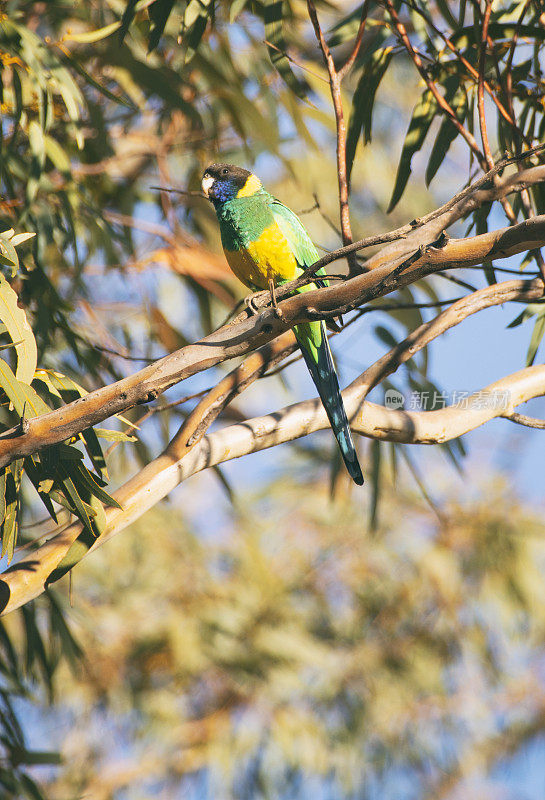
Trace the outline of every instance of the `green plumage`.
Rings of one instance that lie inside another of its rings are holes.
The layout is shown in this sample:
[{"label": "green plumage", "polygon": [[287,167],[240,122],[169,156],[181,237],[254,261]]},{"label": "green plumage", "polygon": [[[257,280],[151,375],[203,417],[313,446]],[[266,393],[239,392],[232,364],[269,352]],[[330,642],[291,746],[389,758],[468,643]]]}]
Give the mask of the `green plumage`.
[{"label": "green plumage", "polygon": [[[297,277],[307,268],[318,260],[318,254],[308,234],[297,216],[263,189],[257,178],[245,170],[230,165],[214,164],[204,174],[203,187],[214,204],[220,226],[222,242],[227,258],[235,274],[251,288],[265,288],[270,278],[277,286]],[[309,370],[327,414],[348,471],[356,484],[363,484],[363,479],[341,395],[324,323],[316,321],[302,323],[294,327],[294,332]],[[316,273],[318,281],[296,291],[303,292],[329,284],[322,269]]]},{"label": "green plumage", "polygon": [[[293,328],[304,358],[327,414],[349,474],[358,485],[363,484],[363,477],[358,460],[341,394],[337,376],[323,321],[301,323]],[[307,232],[297,216],[287,207],[271,197],[271,206],[275,220],[287,239],[299,266],[299,273],[317,261],[319,256]],[[316,283],[298,290],[302,292],[317,288]],[[325,275],[325,268],[316,271],[316,277]],[[329,285],[329,281],[323,277],[319,285]]]}]

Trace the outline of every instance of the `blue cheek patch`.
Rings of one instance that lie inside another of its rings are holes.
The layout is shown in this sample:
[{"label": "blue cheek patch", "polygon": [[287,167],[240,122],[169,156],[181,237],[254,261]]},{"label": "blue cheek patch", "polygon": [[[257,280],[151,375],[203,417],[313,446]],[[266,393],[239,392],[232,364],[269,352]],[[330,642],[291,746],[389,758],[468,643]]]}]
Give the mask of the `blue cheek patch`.
[{"label": "blue cheek patch", "polygon": [[214,200],[217,202],[225,202],[234,198],[237,192],[237,187],[229,182],[217,179],[214,184],[214,193],[215,195]]}]

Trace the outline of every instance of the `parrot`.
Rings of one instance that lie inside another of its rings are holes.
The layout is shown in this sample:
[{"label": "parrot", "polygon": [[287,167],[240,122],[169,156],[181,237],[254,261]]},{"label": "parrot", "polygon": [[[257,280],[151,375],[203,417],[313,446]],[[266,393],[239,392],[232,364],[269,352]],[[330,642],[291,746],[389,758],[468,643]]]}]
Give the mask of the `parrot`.
[{"label": "parrot", "polygon": [[[253,291],[268,290],[275,305],[274,288],[298,277],[319,258],[317,251],[301,221],[296,214],[266,191],[258,177],[247,169],[232,164],[212,163],[204,172],[201,185],[204,195],[213,204],[218,220],[224,254],[232,271],[239,280]],[[363,478],[341,394],[337,376],[323,321],[305,321],[294,326],[295,337],[326,412],[348,472],[356,484],[363,485]],[[315,282],[295,290],[301,292],[329,285],[323,268],[317,271]]]}]

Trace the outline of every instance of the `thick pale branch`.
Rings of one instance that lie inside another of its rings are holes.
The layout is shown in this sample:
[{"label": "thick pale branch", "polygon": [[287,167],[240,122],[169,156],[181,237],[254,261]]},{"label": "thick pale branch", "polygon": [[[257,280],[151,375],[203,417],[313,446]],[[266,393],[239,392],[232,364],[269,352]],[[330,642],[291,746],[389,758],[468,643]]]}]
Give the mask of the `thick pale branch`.
[{"label": "thick pale branch", "polygon": [[282,315],[280,319],[269,309],[234,325],[224,326],[199,342],[185,347],[130,376],[93,392],[53,412],[26,421],[24,433],[18,427],[0,437],[0,467],[10,463],[14,458],[29,454],[47,446],[64,441],[93,425],[132,406],[155,399],[158,395],[185,378],[233,357],[244,355],[269,341],[301,321],[339,315],[435,272],[507,257],[545,245],[545,214],[513,226],[471,238],[446,240],[436,247],[431,246],[411,260],[406,268],[398,262],[389,263],[337,285],[291,297],[281,303]]},{"label": "thick pale branch", "polygon": [[183,458],[200,440],[212,423],[231,401],[251,384],[297,349],[297,343],[293,332],[289,330],[274,340],[248,356],[243,363],[219,381],[193,409],[167,447],[166,453],[177,459]]},{"label": "thick pale branch", "polygon": [[543,286],[540,280],[528,281],[512,280],[486,287],[456,301],[429,322],[424,323],[409,334],[410,335],[363,372],[361,376],[354,381],[353,385],[364,389],[364,397],[370,390],[396,371],[400,365],[406,362],[440,335],[460,323],[469,316],[482,310],[508,302],[516,301],[523,302],[531,302],[541,297],[543,293]]},{"label": "thick pale branch", "polygon": [[[226,427],[205,437],[183,458],[177,459],[167,454],[158,457],[114,494],[123,509],[111,508],[106,509],[107,525],[101,536],[92,543],[75,542],[83,531],[79,523],[72,524],[29,556],[7,570],[0,581],[0,603],[3,614],[15,609],[42,593],[48,584],[59,577],[70,565],[71,556],[75,563],[128,526],[172,491],[179,483],[198,472],[215,465],[298,438],[309,433],[327,428],[329,424],[321,403],[317,400],[297,404],[279,412]],[[545,365],[528,368],[495,382],[466,400],[464,404],[430,412],[394,411],[375,404],[361,401],[361,388],[354,386],[342,394],[353,430],[369,437],[392,441],[417,444],[432,444],[447,441],[470,431],[494,418],[505,414],[507,409],[481,403],[483,394],[491,396],[508,393],[510,414],[518,404],[545,394]],[[62,561],[62,571],[57,571]]]},{"label": "thick pale branch", "polygon": [[[291,440],[329,426],[319,400],[297,404],[274,414],[227,427],[200,440],[191,449],[188,445],[192,435],[201,433],[196,428],[197,418],[183,427],[166,451],[125,484],[115,495],[123,510],[106,508],[107,525],[104,532],[96,542],[69,550],[83,530],[78,522],[60,532],[33,554],[6,571],[0,586],[0,601],[5,614],[41,593],[45,586],[82,558],[88,549],[94,549],[125,528],[158,502],[187,477],[210,466]],[[495,416],[512,416],[516,405],[545,392],[545,367],[533,367],[497,382],[488,388],[489,392],[509,391],[509,408],[482,407],[482,402],[467,400],[464,404],[435,412],[415,413],[389,410],[363,401],[371,387],[443,332],[484,308],[510,301],[530,301],[540,295],[542,289],[540,281],[513,280],[489,287],[458,301],[431,321],[423,325],[354,381],[342,395],[354,429],[367,436],[404,442],[431,443],[453,438],[484,423]],[[224,379],[222,396],[226,396],[261,372],[266,357],[277,358],[282,348],[276,343],[278,349],[254,354],[246,361],[246,369],[239,368]],[[216,408],[220,397],[212,395],[205,409]]]}]

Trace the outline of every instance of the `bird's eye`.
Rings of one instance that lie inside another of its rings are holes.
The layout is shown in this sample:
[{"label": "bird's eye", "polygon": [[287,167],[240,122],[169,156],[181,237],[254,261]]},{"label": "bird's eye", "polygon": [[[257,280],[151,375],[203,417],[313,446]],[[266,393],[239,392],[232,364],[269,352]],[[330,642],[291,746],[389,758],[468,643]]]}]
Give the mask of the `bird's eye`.
[{"label": "bird's eye", "polygon": [[221,174],[224,175],[224,176],[228,174],[229,172],[228,168],[223,168]]}]

